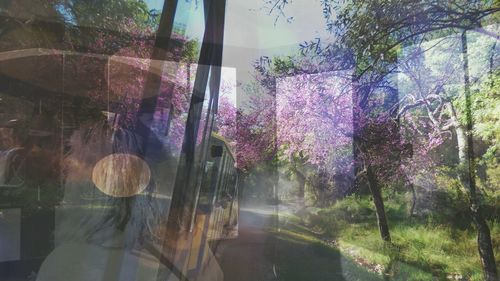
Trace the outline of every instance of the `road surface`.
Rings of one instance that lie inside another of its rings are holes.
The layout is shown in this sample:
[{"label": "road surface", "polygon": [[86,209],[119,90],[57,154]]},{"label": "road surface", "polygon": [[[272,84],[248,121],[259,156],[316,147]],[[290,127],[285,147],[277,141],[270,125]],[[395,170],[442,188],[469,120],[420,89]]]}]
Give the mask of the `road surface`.
[{"label": "road surface", "polygon": [[382,280],[379,275],[369,272],[341,254],[337,249],[329,247],[309,237],[307,228],[300,229],[280,220],[280,224],[276,220],[278,213],[274,206],[262,206],[258,208],[242,208],[240,213],[239,230],[239,238],[222,241],[217,248],[217,257],[224,274],[224,281],[321,281]]}]

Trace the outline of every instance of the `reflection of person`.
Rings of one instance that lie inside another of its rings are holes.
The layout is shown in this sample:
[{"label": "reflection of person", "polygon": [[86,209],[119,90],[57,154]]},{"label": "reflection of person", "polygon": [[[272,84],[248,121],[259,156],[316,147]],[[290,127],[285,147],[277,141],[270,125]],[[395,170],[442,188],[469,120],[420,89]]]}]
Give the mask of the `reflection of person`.
[{"label": "reflection of person", "polygon": [[[154,186],[154,177],[148,163],[140,158],[143,141],[141,136],[129,130],[110,126],[104,118],[83,125],[73,133],[69,141],[70,150],[65,157],[64,201],[56,217],[56,249],[44,260],[37,277],[37,281],[81,280],[156,280],[158,271],[166,272],[157,260],[144,250],[144,244],[159,242],[155,230],[160,221],[160,204],[152,198],[151,192]],[[144,178],[148,179],[144,192],[144,187],[134,189],[130,184],[144,184]],[[126,185],[127,193],[121,193]],[[149,173],[149,177],[144,177],[145,173]],[[136,189],[136,193],[129,192]]]},{"label": "reflection of person", "polygon": [[20,180],[14,180],[17,168],[20,156],[24,151],[25,141],[20,132],[18,120],[14,119],[0,125],[0,186],[20,186],[23,182]]},{"label": "reflection of person", "polygon": [[26,134],[27,136],[23,146],[26,152],[25,167],[26,177],[28,180],[27,184],[31,187],[54,187],[60,185],[60,166],[61,162],[60,139],[56,130],[58,123],[52,116],[56,114],[49,112],[37,113],[30,121]]},{"label": "reflection of person", "polygon": [[12,124],[7,124],[1,127],[0,130],[0,150],[4,151],[8,149],[19,145],[20,141],[16,134],[15,134],[13,126],[14,122],[9,122]]},{"label": "reflection of person", "polygon": [[15,120],[10,121],[5,127],[1,128],[0,149],[0,184],[6,186],[28,188],[37,188],[54,187],[59,184],[60,160],[60,156],[59,143],[58,139],[52,131],[56,126],[54,121],[49,114],[36,114],[28,123],[23,125],[21,121]]},{"label": "reflection of person", "polygon": [[21,149],[18,141],[14,133],[14,128],[0,128],[0,185],[5,186],[9,186],[11,183],[11,179],[13,175],[13,163],[15,154]]},{"label": "reflection of person", "polygon": [[0,189],[3,206],[7,205],[8,213],[13,214],[19,214],[8,219],[0,221],[3,226],[11,234],[1,233],[0,244],[10,243],[8,247],[2,246],[3,258],[8,257],[8,261],[13,263],[16,269],[9,272],[0,271],[0,279],[26,275],[37,267],[33,260],[46,255],[53,249],[53,243],[54,205],[58,204],[60,197],[59,190],[60,184],[60,152],[58,148],[59,140],[51,131],[56,128],[56,124],[50,114],[43,115],[38,111],[33,115],[29,114],[34,110],[29,105],[15,111],[9,108],[4,116],[9,121],[0,125]]}]

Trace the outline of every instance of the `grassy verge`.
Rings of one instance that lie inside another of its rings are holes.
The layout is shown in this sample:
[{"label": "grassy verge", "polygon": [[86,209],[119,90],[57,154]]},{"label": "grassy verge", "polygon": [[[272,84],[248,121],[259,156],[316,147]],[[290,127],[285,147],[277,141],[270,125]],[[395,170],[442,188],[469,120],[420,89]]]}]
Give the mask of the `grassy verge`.
[{"label": "grassy verge", "polygon": [[276,255],[275,262],[275,269],[280,280],[289,281],[302,281],[306,280],[323,281],[356,281],[360,280],[367,281],[382,281],[381,276],[356,263],[353,259],[345,255],[337,248],[329,244],[314,232],[300,224],[300,219],[292,215],[280,216],[280,229],[271,231],[273,242],[276,248],[274,254]]},{"label": "grassy verge", "polygon": [[[326,209],[316,209],[301,217],[302,222],[311,229],[321,232],[321,236],[329,240],[344,253],[355,259],[358,263],[370,268],[380,268],[383,275],[391,280],[483,280],[480,262],[477,250],[476,233],[470,224],[464,227],[463,221],[457,222],[452,221],[446,222],[445,214],[430,214],[417,218],[408,216],[407,201],[404,196],[393,196],[386,200],[386,207],[393,243],[389,244],[383,242],[380,238],[372,203],[368,197],[357,198],[351,197],[345,199]],[[491,222],[490,227],[497,260],[500,256],[500,222]]]}]

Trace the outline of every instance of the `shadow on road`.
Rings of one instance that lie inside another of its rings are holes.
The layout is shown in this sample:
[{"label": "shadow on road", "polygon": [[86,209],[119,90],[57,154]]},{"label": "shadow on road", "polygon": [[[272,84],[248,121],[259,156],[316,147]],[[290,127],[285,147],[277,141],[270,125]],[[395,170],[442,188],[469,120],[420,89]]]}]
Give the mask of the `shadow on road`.
[{"label": "shadow on road", "polygon": [[269,238],[272,227],[272,211],[268,208],[260,212],[258,210],[242,208],[240,213],[239,222],[239,236],[235,239],[222,241],[217,248],[217,256],[221,267],[224,273],[224,281],[261,281],[274,280],[272,255],[273,245]]},{"label": "shadow on road", "polygon": [[217,256],[224,275],[224,281],[269,281],[273,280],[288,281],[332,281],[371,280],[382,280],[379,275],[369,272],[341,254],[338,250],[329,246],[288,224],[281,224],[278,229],[277,214],[272,207],[262,207],[249,209],[242,208],[240,215],[239,237],[235,239],[222,241],[219,245],[217,251]]}]

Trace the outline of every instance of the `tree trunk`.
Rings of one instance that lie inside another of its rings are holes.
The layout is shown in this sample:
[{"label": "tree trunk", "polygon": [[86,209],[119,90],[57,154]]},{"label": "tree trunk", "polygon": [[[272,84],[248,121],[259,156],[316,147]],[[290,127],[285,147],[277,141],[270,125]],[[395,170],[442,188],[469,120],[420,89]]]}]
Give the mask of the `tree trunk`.
[{"label": "tree trunk", "polygon": [[296,177],[297,178],[298,186],[298,191],[297,198],[299,202],[299,204],[304,205],[305,194],[305,190],[306,178],[304,174],[297,168],[297,164],[293,164],[291,167],[291,169]]},{"label": "tree trunk", "polygon": [[459,161],[461,164],[467,162],[467,137],[464,129],[461,125],[457,124],[455,128],[457,140],[458,152]]},{"label": "tree trunk", "polygon": [[304,201],[305,193],[305,186],[306,180],[305,176],[301,173],[296,171],[296,174],[299,186],[298,187],[298,198],[301,203],[305,202]]},{"label": "tree trunk", "polygon": [[[464,75],[464,88],[466,108],[465,110],[467,123],[465,137],[466,135],[467,152],[466,163],[460,163],[466,165],[460,165],[468,167],[464,177],[464,184],[468,189],[470,197],[469,201],[472,218],[478,232],[477,242],[478,240],[478,249],[485,279],[487,281],[499,281],[498,276],[489,228],[483,215],[481,203],[479,199],[480,194],[477,194],[475,178],[475,161],[473,147],[473,138],[472,133],[473,129],[473,125],[471,109],[470,90],[470,79],[468,65],[467,42],[466,31],[464,31],[461,38],[462,44],[463,65]],[[460,138],[457,131],[457,138]]]},{"label": "tree trunk", "polygon": [[387,242],[391,242],[391,239],[387,219],[383,200],[379,184],[375,174],[374,173],[371,166],[367,166],[367,176],[369,188],[373,199],[376,211],[377,221],[380,233],[382,240]]},{"label": "tree trunk", "polygon": [[475,224],[478,231],[478,235],[477,239],[478,243],[478,249],[485,278],[486,281],[499,281],[498,276],[493,249],[491,239],[490,231],[489,227],[484,219],[480,210],[474,210],[472,216]]},{"label": "tree trunk", "polygon": [[415,214],[415,209],[417,200],[417,196],[415,188],[415,186],[410,181],[409,186],[410,187],[412,194],[412,203],[410,211],[410,216],[414,216]]}]

